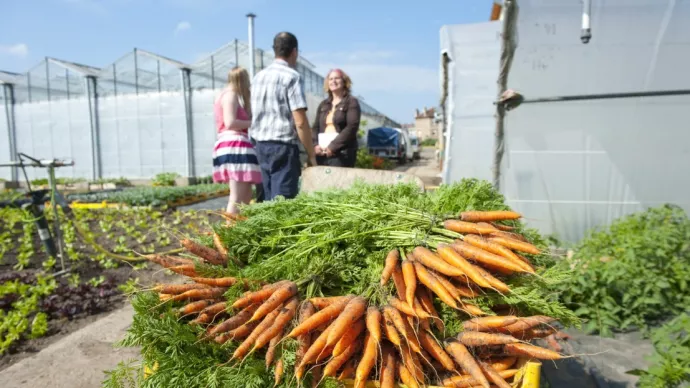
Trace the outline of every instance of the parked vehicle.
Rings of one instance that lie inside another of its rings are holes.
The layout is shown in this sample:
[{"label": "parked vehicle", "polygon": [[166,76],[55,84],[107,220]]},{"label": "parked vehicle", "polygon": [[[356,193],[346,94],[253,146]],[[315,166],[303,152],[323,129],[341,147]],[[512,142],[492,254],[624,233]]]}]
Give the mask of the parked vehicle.
[{"label": "parked vehicle", "polygon": [[410,143],[413,156],[413,159],[416,160],[420,159],[421,155],[420,154],[420,145],[419,138],[417,134],[413,132],[410,132],[409,135]]},{"label": "parked vehicle", "polygon": [[379,127],[368,130],[367,138],[367,145],[369,153],[384,158],[397,159],[401,164],[413,159],[413,152],[408,132],[399,128]]}]

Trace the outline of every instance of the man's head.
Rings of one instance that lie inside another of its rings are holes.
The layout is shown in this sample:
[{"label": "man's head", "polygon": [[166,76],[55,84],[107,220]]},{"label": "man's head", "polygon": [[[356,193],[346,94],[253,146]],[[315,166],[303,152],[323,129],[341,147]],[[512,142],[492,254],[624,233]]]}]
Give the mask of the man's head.
[{"label": "man's head", "polygon": [[292,33],[286,32],[280,32],[275,36],[273,45],[274,53],[275,57],[286,60],[291,66],[295,66],[297,61],[298,53],[298,42],[296,37]]}]

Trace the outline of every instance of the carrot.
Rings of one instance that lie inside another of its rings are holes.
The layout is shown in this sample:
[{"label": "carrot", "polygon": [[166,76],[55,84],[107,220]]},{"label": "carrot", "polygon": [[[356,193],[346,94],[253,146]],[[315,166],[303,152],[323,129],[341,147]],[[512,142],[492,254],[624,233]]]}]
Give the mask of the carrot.
[{"label": "carrot", "polygon": [[409,345],[415,352],[419,352],[421,349],[420,345],[412,329],[407,322],[400,314],[398,310],[393,307],[389,305],[383,307],[384,316],[393,323],[394,327],[397,331],[406,341]]},{"label": "carrot", "polygon": [[417,276],[420,282],[430,289],[433,292],[445,303],[454,309],[458,308],[457,304],[455,300],[449,292],[443,286],[424,266],[417,262],[415,262],[415,268]]},{"label": "carrot", "polygon": [[531,254],[537,255],[541,253],[539,249],[531,243],[501,236],[493,236],[488,239],[493,242],[514,250]]},{"label": "carrot", "polygon": [[400,377],[400,379],[407,388],[418,388],[419,386],[415,378],[405,365],[402,363],[398,363],[398,374]]},{"label": "carrot", "polygon": [[449,355],[445,351],[436,341],[431,334],[426,331],[420,331],[418,335],[420,343],[423,348],[427,352],[436,360],[443,366],[443,368],[449,371],[454,371],[455,369],[453,362]]},{"label": "carrot", "polygon": [[200,244],[196,242],[189,239],[182,239],[180,242],[183,247],[192,254],[211,264],[217,265],[221,265],[227,263],[227,256],[223,257],[221,253],[216,250]]},{"label": "carrot", "polygon": [[193,325],[196,324],[202,325],[200,324],[208,324],[212,322],[215,317],[214,315],[208,314],[201,312],[195,319],[188,323]]},{"label": "carrot", "polygon": [[210,288],[206,289],[196,289],[184,292],[175,296],[171,298],[172,301],[195,300],[209,299],[213,299],[221,297],[225,292],[228,288]]},{"label": "carrot", "polygon": [[225,312],[226,312],[226,310],[227,302],[223,301],[224,302],[218,302],[207,307],[202,310],[200,314],[206,314],[211,316],[214,317]]},{"label": "carrot", "polygon": [[230,287],[237,283],[237,278],[232,277],[216,278],[205,278],[197,277],[192,279],[194,282],[206,285],[217,287]]},{"label": "carrot", "polygon": [[477,235],[465,235],[463,241],[473,246],[505,258],[523,268],[526,272],[533,273],[535,272],[531,267],[526,265],[513,251],[493,241]]},{"label": "carrot", "polygon": [[504,326],[497,329],[500,333],[515,333],[527,330],[538,325],[552,322],[556,319],[546,316],[538,315],[539,316],[522,317],[518,319],[518,321],[510,325]]},{"label": "carrot", "polygon": [[492,275],[490,273],[479,266],[473,266],[475,271],[488,283],[489,283],[489,287],[494,289],[502,293],[510,293],[511,291],[508,285]]},{"label": "carrot", "polygon": [[405,299],[410,306],[412,306],[416,288],[416,278],[414,266],[411,261],[407,260],[402,262],[401,267],[406,288]]},{"label": "carrot", "polygon": [[296,310],[299,303],[299,297],[295,296],[286,302],[286,303],[280,310],[272,325],[265,331],[261,335],[257,337],[252,351],[262,348],[264,346],[274,338],[282,333],[286,326],[292,319],[296,313]]},{"label": "carrot", "polygon": [[275,382],[274,387],[279,385],[281,381],[283,375],[284,369],[284,363],[282,358],[280,358],[277,362],[275,367],[274,376],[274,380]]},{"label": "carrot", "polygon": [[363,353],[361,359],[358,364],[355,375],[355,387],[362,386],[366,381],[370,373],[376,362],[376,358],[378,350],[378,342],[369,332],[365,338],[364,352]]},{"label": "carrot", "polygon": [[469,298],[474,298],[480,295],[479,294],[475,289],[464,285],[461,285],[459,280],[451,280],[451,282],[455,287],[458,291],[462,297]]},{"label": "carrot", "polygon": [[180,265],[194,265],[194,261],[190,259],[182,258],[171,256],[166,256],[156,254],[144,256],[149,260],[166,268],[172,267]]},{"label": "carrot", "polygon": [[222,256],[227,257],[228,253],[228,251],[225,247],[219,235],[214,231],[212,234],[213,242],[216,249]]},{"label": "carrot", "polygon": [[490,288],[489,283],[482,277],[480,275],[472,265],[454,249],[450,246],[446,244],[441,244],[437,246],[437,252],[443,260],[461,270],[465,276],[482,288]]},{"label": "carrot", "polygon": [[392,320],[389,315],[384,312],[383,317],[384,322],[383,327],[385,333],[388,340],[396,346],[400,346],[402,342],[401,338]]},{"label": "carrot", "polygon": [[328,362],[324,368],[323,372],[323,376],[334,377],[338,369],[351,359],[354,354],[361,348],[362,342],[352,342],[347,349],[337,356],[334,354],[332,359]]},{"label": "carrot", "polygon": [[504,352],[508,355],[521,356],[526,356],[539,359],[550,360],[557,360],[563,358],[559,353],[533,345],[521,343],[514,343],[510,344],[505,344],[503,348]]},{"label": "carrot", "polygon": [[[297,294],[297,286],[293,281],[285,284],[276,290],[274,292],[255,312],[250,320],[250,321],[256,321],[262,318],[270,312],[274,310],[285,301]],[[295,310],[297,306],[295,303]]]},{"label": "carrot", "polygon": [[382,287],[387,283],[391,276],[394,268],[397,264],[399,260],[400,256],[398,249],[393,249],[386,256],[384,268],[381,274],[380,283]]},{"label": "carrot", "polygon": [[403,364],[408,368],[411,373],[417,380],[422,381],[424,380],[424,375],[421,363],[417,355],[406,343],[402,343],[400,347],[399,351],[401,358]]},{"label": "carrot", "polygon": [[519,338],[528,339],[545,338],[554,334],[557,330],[556,328],[552,327],[540,328],[536,327],[527,330],[522,333],[522,336],[519,336],[520,333],[514,334],[513,335]]},{"label": "carrot", "polygon": [[243,324],[237,328],[226,333],[229,340],[238,340],[248,338],[258,326],[260,322],[252,322]]},{"label": "carrot", "polygon": [[512,240],[516,240],[521,242],[530,243],[525,237],[520,234],[512,232],[506,232],[496,229],[491,233],[491,234],[490,238],[497,237],[501,237]]},{"label": "carrot", "polygon": [[395,366],[397,361],[396,356],[394,350],[387,344],[382,347],[382,368],[380,373],[380,377],[379,384],[380,388],[395,388]]},{"label": "carrot", "polygon": [[490,385],[480,368],[477,362],[464,345],[457,341],[453,340],[447,342],[445,349],[455,361],[466,373],[470,375],[484,388],[489,388]]},{"label": "carrot", "polygon": [[506,370],[513,366],[517,360],[517,357],[513,356],[507,356],[509,357],[493,358],[486,361],[489,363],[493,369],[499,372]]},{"label": "carrot", "polygon": [[466,313],[472,316],[479,317],[487,315],[484,311],[475,305],[464,302],[466,301],[461,301],[460,304],[461,304],[460,309]]},{"label": "carrot", "polygon": [[187,291],[198,289],[203,289],[212,288],[208,285],[191,283],[185,284],[160,284],[154,287],[153,290],[160,293],[165,294],[171,294],[175,295],[180,294]]},{"label": "carrot", "polygon": [[359,297],[352,298],[347,304],[342,312],[334,321],[327,341],[327,345],[335,345],[355,322],[356,322],[365,314],[367,307],[367,301],[363,297]]},{"label": "carrot", "polygon": [[328,352],[325,352],[327,339],[332,326],[330,326],[325,330],[319,334],[317,338],[313,340],[311,345],[307,351],[304,355],[301,360],[300,365],[306,365],[312,363],[316,361],[320,355],[324,353],[329,354]]},{"label": "carrot", "polygon": [[529,272],[521,266],[513,262],[509,259],[497,255],[459,240],[456,240],[452,246],[459,254],[466,258],[477,262],[512,271],[519,272]]},{"label": "carrot", "polygon": [[167,267],[165,267],[175,273],[185,276],[191,277],[195,277],[199,276],[197,272],[195,270],[195,264],[181,264],[183,265],[178,265]]},{"label": "carrot", "polygon": [[314,314],[296,327],[288,334],[288,338],[294,338],[299,335],[304,334],[329,321],[341,314],[350,301],[355,296],[348,296],[348,298],[333,304]]},{"label": "carrot", "polygon": [[352,325],[347,330],[336,344],[333,350],[333,356],[336,357],[343,353],[351,344],[359,339],[361,341],[360,335],[365,329],[365,322],[362,318]]},{"label": "carrot", "polygon": [[496,229],[490,227],[482,226],[475,223],[472,223],[455,219],[451,219],[444,221],[444,228],[458,233],[467,234],[478,234],[482,235],[489,234]]},{"label": "carrot", "polygon": [[[303,375],[304,369],[303,367],[300,371],[299,367],[302,359],[310,347],[311,343],[312,334],[309,333],[297,336],[298,346],[296,353],[295,370],[295,375],[300,381]],[[302,323],[316,312],[316,309],[312,303],[307,301],[301,305],[299,315],[299,323]]]},{"label": "carrot", "polygon": [[317,388],[320,383],[322,379],[322,366],[320,365],[315,365],[311,370],[312,375],[312,379],[311,384],[312,388]]},{"label": "carrot", "polygon": [[[251,347],[259,336],[261,336],[265,331],[271,327],[279,313],[279,309],[275,309],[268,314],[256,327],[251,333],[240,345],[235,351],[231,359],[237,359],[244,358],[250,350]],[[249,325],[253,322],[248,322]]]},{"label": "carrot", "polygon": [[169,300],[176,295],[168,294],[159,293],[158,295],[161,302],[164,302]]},{"label": "carrot", "polygon": [[519,340],[509,335],[494,333],[489,333],[474,331],[463,331],[457,335],[457,339],[466,346],[474,347],[488,345],[500,345],[520,342]]},{"label": "carrot", "polygon": [[382,318],[381,313],[378,308],[374,306],[370,306],[367,310],[365,320],[367,332],[370,334],[377,345],[381,340],[381,320]]},{"label": "carrot", "polygon": [[207,329],[207,333],[210,337],[233,330],[241,326],[247,322],[251,317],[253,313],[259,305],[250,305],[245,308],[235,315],[236,316],[231,317],[215,326]]},{"label": "carrot", "polygon": [[460,220],[468,222],[487,222],[509,220],[515,220],[521,218],[521,214],[511,211],[465,211],[460,213]]},{"label": "carrot", "polygon": [[339,381],[343,381],[347,379],[351,379],[355,376],[356,360],[354,359],[350,359],[345,365],[338,378]]},{"label": "carrot", "polygon": [[468,320],[463,322],[463,326],[464,330],[473,331],[490,331],[496,328],[510,325],[518,321],[518,318],[514,316],[490,316],[488,317],[476,318]]},{"label": "carrot", "polygon": [[448,292],[453,298],[459,301],[463,295],[461,294],[460,290],[451,283],[446,277],[441,274],[437,273],[430,269],[429,272]]},{"label": "carrot", "polygon": [[316,297],[309,299],[309,303],[310,301],[316,309],[322,309],[336,302],[338,302],[343,300],[348,297],[346,296],[337,296],[333,297]]},{"label": "carrot", "polygon": [[445,328],[443,321],[439,317],[439,315],[434,305],[430,294],[429,293],[428,289],[424,288],[425,289],[418,289],[418,298],[422,307],[433,317],[432,319],[436,327],[439,331],[443,332]]},{"label": "carrot", "polygon": [[396,264],[394,268],[391,276],[394,282],[395,287],[398,297],[402,300],[406,300],[406,285],[404,280],[404,276],[402,272],[401,266]]},{"label": "carrot", "polygon": [[497,229],[506,232],[510,232],[514,230],[515,228],[515,227],[502,224],[501,224],[497,222],[491,222],[490,224]]},{"label": "carrot", "polygon": [[277,289],[281,287],[290,281],[282,281],[264,286],[260,290],[256,291],[250,291],[246,292],[232,304],[232,308],[242,308],[247,306],[251,304],[262,302],[269,298]]},{"label": "carrot", "polygon": [[187,315],[195,313],[198,313],[206,307],[211,304],[211,300],[201,300],[194,302],[190,303],[179,309],[179,313],[183,315]]},{"label": "carrot", "polygon": [[479,364],[480,368],[489,381],[494,384],[500,388],[512,388],[510,384],[508,384],[506,380],[501,376],[499,372],[494,369],[490,364],[480,361]]},{"label": "carrot", "polygon": [[277,347],[278,344],[282,338],[283,331],[281,329],[281,332],[270,340],[268,348],[266,352],[265,359],[266,368],[268,369],[271,365],[274,359],[275,354]]},{"label": "carrot", "polygon": [[530,260],[522,255],[516,254],[517,257],[524,263],[529,266],[530,266],[530,268],[534,269],[534,267]]},{"label": "carrot", "polygon": [[[465,388],[469,388],[482,386],[480,382],[471,375],[461,375],[459,376],[454,376],[443,380],[442,382],[444,386],[448,387]],[[519,369],[510,369],[497,372],[501,378],[506,379],[510,378],[514,376],[518,373]]]},{"label": "carrot", "polygon": [[433,252],[426,248],[419,246],[412,251],[415,260],[427,267],[447,276],[464,276],[465,274],[463,271],[450,264]]},{"label": "carrot", "polygon": [[421,307],[419,300],[418,300],[415,295],[414,302],[417,307],[416,309],[411,307],[408,303],[404,302],[397,298],[393,297],[388,298],[389,304],[406,315],[411,316],[417,317],[421,319],[428,319],[433,317]]}]

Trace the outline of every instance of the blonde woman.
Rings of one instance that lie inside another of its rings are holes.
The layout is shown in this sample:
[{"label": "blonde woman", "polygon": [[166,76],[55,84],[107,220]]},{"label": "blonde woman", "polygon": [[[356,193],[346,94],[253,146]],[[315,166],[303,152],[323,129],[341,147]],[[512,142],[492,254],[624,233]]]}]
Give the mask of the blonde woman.
[{"label": "blonde woman", "polygon": [[248,73],[244,68],[236,67],[228,73],[228,85],[222,91],[214,103],[214,114],[217,131],[217,139],[213,152],[213,182],[229,183],[230,192],[227,212],[233,214],[239,214],[239,204],[248,204],[252,196],[252,186],[262,182],[262,176],[254,148],[248,136],[248,129],[251,124],[250,82]]}]

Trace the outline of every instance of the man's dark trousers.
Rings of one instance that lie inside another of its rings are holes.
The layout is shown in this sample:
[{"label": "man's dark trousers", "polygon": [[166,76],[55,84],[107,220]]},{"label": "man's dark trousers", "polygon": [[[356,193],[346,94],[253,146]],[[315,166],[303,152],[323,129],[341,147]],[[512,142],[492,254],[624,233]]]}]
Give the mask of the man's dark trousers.
[{"label": "man's dark trousers", "polygon": [[255,150],[261,168],[265,200],[271,200],[280,195],[288,199],[294,198],[298,194],[299,180],[301,173],[301,164],[300,160],[299,149],[297,145],[280,142],[266,141],[258,141],[255,146]]}]

